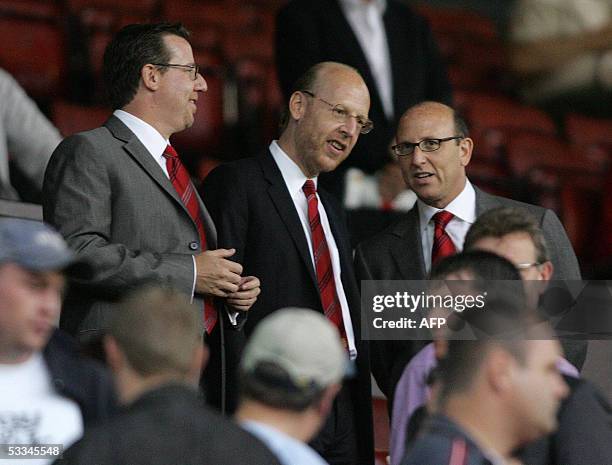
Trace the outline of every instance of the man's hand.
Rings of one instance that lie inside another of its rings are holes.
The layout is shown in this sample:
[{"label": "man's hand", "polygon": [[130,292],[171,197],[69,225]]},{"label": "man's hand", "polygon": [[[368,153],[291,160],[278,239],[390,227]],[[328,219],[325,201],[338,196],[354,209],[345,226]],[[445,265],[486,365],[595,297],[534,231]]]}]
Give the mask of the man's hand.
[{"label": "man's hand", "polygon": [[260,288],[260,283],[259,279],[253,276],[248,276],[242,278],[238,291],[228,294],[227,299],[227,303],[233,308],[239,311],[248,311],[255,302],[261,291]]},{"label": "man's hand", "polygon": [[227,259],[235,254],[235,249],[218,249],[206,251],[195,256],[197,272],[195,290],[197,293],[219,297],[226,297],[238,291],[243,279],[240,275],[242,272],[242,265]]}]

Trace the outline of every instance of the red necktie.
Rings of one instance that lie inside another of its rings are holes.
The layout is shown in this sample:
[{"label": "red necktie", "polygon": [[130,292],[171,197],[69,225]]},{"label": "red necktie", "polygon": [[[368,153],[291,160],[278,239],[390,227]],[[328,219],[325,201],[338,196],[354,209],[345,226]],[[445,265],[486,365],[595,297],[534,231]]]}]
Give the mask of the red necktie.
[{"label": "red necktie", "polygon": [[[178,155],[172,146],[168,145],[163,154],[166,160],[166,165],[169,177],[175,189],[196,225],[199,234],[201,245],[201,250],[205,251],[207,248],[206,236],[202,214],[196,192],[187,170],[179,159]],[[205,329],[208,334],[212,331],[217,321],[218,315],[211,298],[206,298],[204,308],[204,325]]]},{"label": "red necktie", "polygon": [[452,213],[443,210],[436,213],[432,218],[435,224],[434,233],[434,238],[432,250],[432,265],[434,265],[440,260],[445,257],[456,253],[456,249],[451,239],[447,233],[445,228],[454,216]]},{"label": "red necktie", "polygon": [[313,180],[307,180],[303,186],[302,189],[307,198],[308,208],[308,218],[311,231],[312,245],[317,279],[320,296],[325,315],[337,327],[345,347],[348,351],[348,345],[343,321],[342,312],[336,289],[330,253],[324,233],[318,209],[318,202],[315,186]]}]

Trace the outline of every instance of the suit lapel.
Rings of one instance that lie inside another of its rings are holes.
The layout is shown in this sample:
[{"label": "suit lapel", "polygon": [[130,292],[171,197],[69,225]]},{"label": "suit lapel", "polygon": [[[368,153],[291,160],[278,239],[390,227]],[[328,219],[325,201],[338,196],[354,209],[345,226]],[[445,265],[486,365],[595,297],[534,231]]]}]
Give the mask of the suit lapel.
[{"label": "suit lapel", "polygon": [[[141,167],[153,180],[163,190],[172,197],[187,215],[191,220],[191,217],[186,207],[181,200],[173,185],[152,156],[132,131],[128,128],[115,116],[111,116],[107,121],[105,125],[114,137],[124,142],[124,148],[131,158],[135,160]],[[203,203],[196,190],[196,192],[203,214],[208,248],[216,248],[216,240],[217,236],[213,221]],[[197,228],[192,219],[193,226]]]},{"label": "suit lapel", "polygon": [[264,176],[270,184],[268,191],[270,198],[287,229],[308,271],[314,285],[318,288],[317,280],[308,245],[301,222],[281,173],[271,154],[269,152],[258,158],[261,165]]},{"label": "suit lapel", "polygon": [[400,220],[390,232],[397,240],[392,243],[390,249],[391,254],[399,270],[399,275],[401,279],[425,279],[426,274],[425,270],[419,221],[418,208],[416,204],[406,215],[404,219]]}]

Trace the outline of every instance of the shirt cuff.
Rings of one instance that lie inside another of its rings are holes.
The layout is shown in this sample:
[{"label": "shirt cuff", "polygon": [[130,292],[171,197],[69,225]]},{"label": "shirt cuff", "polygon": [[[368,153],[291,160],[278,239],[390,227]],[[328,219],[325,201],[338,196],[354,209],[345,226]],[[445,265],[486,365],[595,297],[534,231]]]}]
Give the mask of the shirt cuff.
[{"label": "shirt cuff", "polygon": [[191,303],[193,303],[194,296],[195,294],[195,290],[197,275],[197,269],[196,260],[194,255],[192,255],[193,265],[194,272],[193,275],[194,276],[193,280],[191,296]]}]

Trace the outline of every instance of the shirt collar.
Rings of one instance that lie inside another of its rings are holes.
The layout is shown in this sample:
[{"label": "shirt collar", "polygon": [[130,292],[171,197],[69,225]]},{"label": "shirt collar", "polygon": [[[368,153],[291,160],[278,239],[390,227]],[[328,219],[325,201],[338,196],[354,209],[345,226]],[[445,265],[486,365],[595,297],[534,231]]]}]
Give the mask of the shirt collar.
[{"label": "shirt collar", "polygon": [[[300,168],[284,151],[280,146],[276,140],[275,140],[270,143],[269,149],[276,163],[280,170],[292,198],[299,194],[303,196],[302,187],[308,178],[303,173]],[[317,188],[317,177],[311,179]]]},{"label": "shirt collar", "polygon": [[[370,5],[362,0],[339,0],[341,6],[344,11],[350,11],[356,8],[365,8]],[[386,11],[387,4],[387,0],[372,0],[371,4],[372,4],[381,15]]]},{"label": "shirt collar", "polygon": [[152,155],[157,158],[161,157],[165,150],[167,145],[169,145],[169,141],[162,136],[153,126],[132,114],[119,109],[114,111],[113,115],[119,119],[131,130],[150,153]]},{"label": "shirt collar", "polygon": [[[475,223],[476,217],[476,202],[475,191],[472,185],[466,177],[466,182],[464,188],[461,193],[446,206],[443,210],[448,211],[461,220],[471,224]],[[442,210],[429,205],[417,198],[417,203],[418,207],[421,230],[424,231],[432,218],[437,212]]]}]

